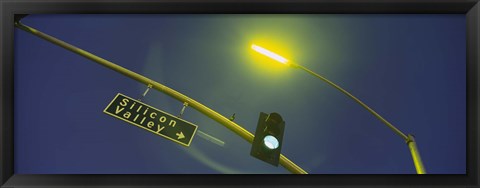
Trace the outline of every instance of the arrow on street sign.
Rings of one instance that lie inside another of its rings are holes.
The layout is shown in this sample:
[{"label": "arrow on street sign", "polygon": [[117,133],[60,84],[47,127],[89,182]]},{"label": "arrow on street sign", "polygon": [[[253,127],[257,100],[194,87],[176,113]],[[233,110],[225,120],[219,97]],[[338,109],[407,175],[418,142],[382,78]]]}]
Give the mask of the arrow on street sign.
[{"label": "arrow on street sign", "polygon": [[184,134],[182,133],[184,132],[181,132],[176,134],[178,137],[177,139],[179,140],[185,138]]},{"label": "arrow on street sign", "polygon": [[153,133],[185,146],[189,146],[197,130],[198,126],[194,124],[179,118],[168,113],[131,98],[122,94],[118,93],[115,97],[105,109],[104,112],[105,113],[122,120]]}]

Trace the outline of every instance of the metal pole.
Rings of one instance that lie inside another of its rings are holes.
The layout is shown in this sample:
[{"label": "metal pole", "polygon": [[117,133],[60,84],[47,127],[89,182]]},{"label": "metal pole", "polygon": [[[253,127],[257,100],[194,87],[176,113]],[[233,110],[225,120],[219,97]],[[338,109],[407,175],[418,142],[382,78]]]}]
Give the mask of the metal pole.
[{"label": "metal pole", "polygon": [[297,64],[293,63],[288,64],[294,68],[299,68],[314,76],[318,78],[340,91],[352,99],[363,107],[382,122],[387,126],[395,133],[399,136],[406,142],[410,149],[413,159],[416,170],[418,174],[425,174],[426,172],[423,165],[420,155],[417,149],[415,140],[414,139],[411,135],[407,135],[402,132],[385,119],[372,109],[360,100],[344,89],[322,76],[312,71],[307,68]]},{"label": "metal pole", "polygon": [[[151,84],[153,88],[170,96],[179,101],[188,103],[188,105],[221,124],[252,144],[254,138],[253,134],[246,130],[244,128],[213,110],[198,102],[170,88],[132,71],[129,70],[79,48],[37,30],[31,27],[25,25],[18,21],[15,22],[15,26],[34,35],[46,40],[52,43],[75,53],[126,76],[147,85]],[[283,155],[280,155],[280,164],[289,171],[296,174],[307,174],[307,172]]]},{"label": "metal pole", "polygon": [[408,133],[409,140],[407,143],[411,152],[415,167],[418,174],[426,174],[426,171],[423,165],[423,163],[421,159],[420,154],[417,148],[415,139],[414,139],[413,135],[409,134]]}]

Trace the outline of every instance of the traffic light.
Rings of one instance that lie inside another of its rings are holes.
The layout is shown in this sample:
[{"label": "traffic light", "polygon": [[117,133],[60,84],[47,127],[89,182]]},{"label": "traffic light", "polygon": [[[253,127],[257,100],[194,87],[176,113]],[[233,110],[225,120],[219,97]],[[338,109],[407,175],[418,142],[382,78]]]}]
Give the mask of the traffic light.
[{"label": "traffic light", "polygon": [[257,126],[254,139],[253,141],[250,155],[278,167],[280,157],[283,137],[285,125],[285,123],[282,118],[278,113],[274,113],[268,114],[261,112],[260,115]]}]

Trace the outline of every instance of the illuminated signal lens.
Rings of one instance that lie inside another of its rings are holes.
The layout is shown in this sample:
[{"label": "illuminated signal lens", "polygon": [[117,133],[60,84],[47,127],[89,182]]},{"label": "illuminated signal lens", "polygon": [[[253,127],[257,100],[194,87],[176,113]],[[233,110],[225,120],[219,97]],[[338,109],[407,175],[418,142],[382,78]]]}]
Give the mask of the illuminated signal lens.
[{"label": "illuminated signal lens", "polygon": [[278,148],[279,144],[278,140],[273,136],[269,135],[267,135],[264,139],[264,144],[267,148],[271,149],[275,149]]}]

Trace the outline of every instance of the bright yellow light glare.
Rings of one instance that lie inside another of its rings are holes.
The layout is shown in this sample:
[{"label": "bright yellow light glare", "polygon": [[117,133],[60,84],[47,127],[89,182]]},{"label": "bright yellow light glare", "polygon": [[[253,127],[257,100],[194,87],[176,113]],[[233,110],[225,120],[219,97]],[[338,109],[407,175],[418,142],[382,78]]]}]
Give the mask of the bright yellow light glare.
[{"label": "bright yellow light glare", "polygon": [[254,44],[252,44],[251,48],[256,51],[275,60],[283,64],[287,64],[288,60],[285,58],[266,49],[261,47]]}]

